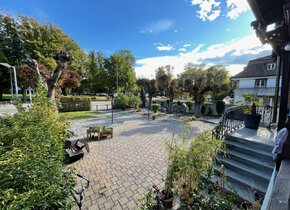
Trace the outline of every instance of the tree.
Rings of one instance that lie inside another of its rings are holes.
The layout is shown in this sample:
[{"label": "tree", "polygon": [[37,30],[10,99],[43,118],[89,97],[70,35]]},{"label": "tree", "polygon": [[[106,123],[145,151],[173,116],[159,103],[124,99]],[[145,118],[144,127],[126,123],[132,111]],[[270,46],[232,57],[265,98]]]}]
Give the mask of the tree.
[{"label": "tree", "polygon": [[172,79],[167,90],[168,95],[170,99],[169,109],[169,113],[173,112],[172,111],[173,101],[176,96],[176,94],[180,93],[179,92],[179,88],[178,81],[177,79],[173,79],[173,81]]},{"label": "tree", "polygon": [[32,87],[30,88],[35,88],[38,78],[37,72],[30,66],[24,63],[17,66],[17,77],[19,78],[18,81],[20,84],[22,90],[23,100],[25,102],[27,101],[26,92],[27,88]]},{"label": "tree", "polygon": [[64,69],[58,82],[58,86],[61,87],[61,88],[63,95],[67,95],[66,88],[70,89],[79,87],[81,84],[82,77],[76,72],[69,69]]},{"label": "tree", "polygon": [[[136,78],[134,70],[135,59],[131,52],[127,50],[122,50],[115,53],[109,57],[104,59],[104,68],[102,74],[103,85],[107,88],[107,93],[111,94],[112,93],[118,91],[124,92],[130,92],[134,87],[136,80]],[[117,86],[118,86],[118,90],[117,90]]]},{"label": "tree", "polygon": [[152,99],[154,95],[156,95],[158,93],[158,89],[156,80],[154,79],[150,80],[146,78],[141,78],[137,80],[136,83],[138,86],[144,88],[145,92],[148,93],[149,103],[149,110],[151,110]]},{"label": "tree", "polygon": [[174,68],[169,65],[164,66],[158,67],[158,69],[156,71],[155,78],[157,82],[158,88],[162,95],[166,92],[169,85],[173,77],[173,70]]}]

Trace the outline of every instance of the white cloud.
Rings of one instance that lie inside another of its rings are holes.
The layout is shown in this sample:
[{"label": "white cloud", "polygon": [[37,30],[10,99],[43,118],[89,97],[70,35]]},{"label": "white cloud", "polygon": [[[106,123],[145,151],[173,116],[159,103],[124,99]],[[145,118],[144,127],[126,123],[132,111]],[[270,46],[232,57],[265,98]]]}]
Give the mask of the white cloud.
[{"label": "white cloud", "polygon": [[228,17],[231,19],[236,19],[240,14],[249,10],[250,9],[248,4],[246,0],[227,0],[227,6],[229,10],[227,14],[227,18]]},{"label": "white cloud", "polygon": [[179,30],[174,30],[174,33],[177,33],[178,31]]},{"label": "white cloud", "polygon": [[155,48],[159,51],[170,51],[175,49],[173,46],[169,45],[160,45],[162,46],[158,46]]},{"label": "white cloud", "polygon": [[198,5],[200,10],[197,13],[200,15],[198,16],[201,20],[205,21],[207,20],[212,21],[216,19],[220,14],[221,10],[219,8],[220,4],[222,3],[216,0],[192,0],[191,2],[193,6]]},{"label": "white cloud", "polygon": [[170,65],[174,67],[174,75],[180,74],[184,70],[184,66],[189,62],[196,63],[204,63],[209,65],[218,64],[225,64],[229,71],[232,76],[242,70],[249,60],[262,56],[269,55],[271,52],[271,47],[268,45],[261,46],[259,39],[254,34],[238,40],[233,40],[227,43],[219,43],[208,47],[203,50],[204,45],[200,44],[194,49],[190,52],[181,53],[177,55],[173,56],[168,56],[154,57],[137,60],[136,64],[139,66],[135,68],[136,72],[136,75],[140,77],[140,75],[145,75],[150,78],[151,75],[155,75],[155,71],[159,66]]},{"label": "white cloud", "polygon": [[179,52],[186,52],[188,50],[185,48],[181,48],[180,47]]},{"label": "white cloud", "polygon": [[191,46],[191,44],[184,44],[183,47],[186,48]]},{"label": "white cloud", "polygon": [[220,0],[191,0],[192,7],[193,6],[198,6],[199,10],[197,11],[198,15],[199,18],[203,21],[213,21],[219,17],[219,16],[224,15],[229,18],[232,19],[236,19],[241,13],[246,12],[250,9],[248,4],[246,0],[227,0],[226,3],[227,11],[222,11],[221,8],[222,1]]},{"label": "white cloud", "polygon": [[165,31],[169,29],[173,26],[174,22],[173,20],[162,20],[155,22],[147,25],[143,27],[139,30],[139,33],[144,33],[142,34],[151,33],[159,33],[163,31]]}]

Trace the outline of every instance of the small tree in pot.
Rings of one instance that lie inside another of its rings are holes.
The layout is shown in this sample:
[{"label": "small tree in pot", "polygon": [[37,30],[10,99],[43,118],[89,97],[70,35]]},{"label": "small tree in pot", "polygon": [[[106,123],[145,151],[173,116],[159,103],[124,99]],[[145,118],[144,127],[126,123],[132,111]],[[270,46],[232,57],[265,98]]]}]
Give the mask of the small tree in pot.
[{"label": "small tree in pot", "polygon": [[258,129],[261,118],[262,115],[257,113],[257,108],[255,103],[253,103],[250,109],[250,113],[244,113],[244,117],[245,125],[246,128],[254,129]]}]

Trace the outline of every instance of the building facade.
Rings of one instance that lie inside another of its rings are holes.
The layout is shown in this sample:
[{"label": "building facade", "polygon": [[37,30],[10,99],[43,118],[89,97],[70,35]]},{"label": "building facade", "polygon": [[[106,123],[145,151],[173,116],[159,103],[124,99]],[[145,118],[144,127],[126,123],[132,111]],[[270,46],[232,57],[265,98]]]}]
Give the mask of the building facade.
[{"label": "building facade", "polygon": [[[243,95],[249,94],[257,96],[259,101],[271,106],[273,106],[275,97],[276,83],[277,67],[276,63],[277,63],[276,57],[271,55],[272,56],[268,56],[249,61],[248,65],[247,65],[243,71],[236,75],[231,78],[233,82],[234,86],[234,103],[236,104],[240,102],[244,102]],[[279,85],[281,88],[281,81]]]}]

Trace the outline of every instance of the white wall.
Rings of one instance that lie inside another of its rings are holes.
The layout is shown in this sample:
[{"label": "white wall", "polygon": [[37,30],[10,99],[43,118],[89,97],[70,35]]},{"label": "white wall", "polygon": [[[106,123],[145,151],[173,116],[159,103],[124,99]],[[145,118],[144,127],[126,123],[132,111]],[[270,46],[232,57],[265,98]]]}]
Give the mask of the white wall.
[{"label": "white wall", "polygon": [[237,88],[254,88],[255,84],[255,80],[253,79],[248,79],[246,80],[240,80],[239,83],[239,87]]}]

